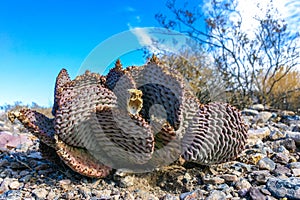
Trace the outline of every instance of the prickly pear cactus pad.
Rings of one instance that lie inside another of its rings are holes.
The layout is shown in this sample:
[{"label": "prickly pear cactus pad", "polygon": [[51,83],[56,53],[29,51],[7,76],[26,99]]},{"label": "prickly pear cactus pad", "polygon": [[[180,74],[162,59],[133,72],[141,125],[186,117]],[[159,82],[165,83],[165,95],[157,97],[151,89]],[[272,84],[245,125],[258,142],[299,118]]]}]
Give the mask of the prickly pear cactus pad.
[{"label": "prickly pear cactus pad", "polygon": [[53,118],[49,118],[38,112],[28,109],[24,109],[9,113],[9,119],[13,122],[16,118],[31,132],[40,139],[41,144],[54,150],[63,162],[76,172],[91,177],[106,177],[112,169],[120,169],[135,172],[141,172],[150,171],[156,168],[168,165],[181,157],[188,161],[206,165],[215,164],[235,159],[244,148],[247,137],[247,127],[242,121],[238,110],[229,104],[215,102],[203,106],[190,91],[182,76],[170,66],[162,65],[157,58],[153,57],[149,62],[142,66],[123,68],[121,62],[117,61],[114,68],[105,76],[95,73],[87,72],[71,80],[66,70],[62,69],[56,80],[54,95],[54,103],[52,111]]}]

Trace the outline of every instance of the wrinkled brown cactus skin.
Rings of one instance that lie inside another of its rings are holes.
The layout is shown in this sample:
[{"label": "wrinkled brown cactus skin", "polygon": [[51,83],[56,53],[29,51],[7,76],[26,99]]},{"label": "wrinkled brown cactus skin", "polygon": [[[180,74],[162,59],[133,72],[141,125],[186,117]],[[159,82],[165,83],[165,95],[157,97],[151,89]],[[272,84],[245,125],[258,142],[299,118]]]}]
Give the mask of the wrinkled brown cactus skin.
[{"label": "wrinkled brown cactus skin", "polygon": [[237,109],[225,103],[213,103],[203,106],[188,89],[182,76],[172,68],[162,65],[154,55],[145,66],[137,67],[130,67],[123,69],[120,60],[116,62],[115,67],[111,69],[107,76],[102,76],[96,73],[87,72],[71,80],[66,70],[62,69],[56,79],[54,95],[54,103],[52,111],[54,118],[50,119],[34,110],[24,109],[17,112],[10,112],[8,117],[12,122],[16,118],[30,131],[40,139],[42,143],[53,149],[65,164],[75,171],[83,175],[91,177],[106,177],[110,172],[112,167],[117,168],[127,168],[136,167],[137,171],[148,167],[152,169],[168,164],[181,156],[187,161],[208,165],[229,161],[237,157],[244,147],[247,139],[247,127],[243,122]]}]

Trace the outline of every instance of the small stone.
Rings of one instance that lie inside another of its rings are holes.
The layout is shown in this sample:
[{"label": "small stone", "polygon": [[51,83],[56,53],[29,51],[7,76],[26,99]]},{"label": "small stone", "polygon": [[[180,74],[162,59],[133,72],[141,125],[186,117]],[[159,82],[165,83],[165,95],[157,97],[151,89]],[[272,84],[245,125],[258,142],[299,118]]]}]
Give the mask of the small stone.
[{"label": "small stone", "polygon": [[294,140],[290,138],[288,138],[283,140],[279,143],[286,148],[288,150],[292,152],[296,152],[297,149],[296,144]]},{"label": "small stone", "polygon": [[265,128],[253,129],[249,129],[248,132],[248,139],[263,139],[269,136],[270,134],[270,129],[266,127]]},{"label": "small stone", "polygon": [[286,137],[289,138],[293,139],[298,147],[299,145],[300,147],[300,132],[296,132],[286,131],[285,134],[286,132]]},{"label": "small stone", "polygon": [[33,176],[29,174],[19,179],[20,182],[24,182],[25,183],[29,182],[32,177]]},{"label": "small stone", "polygon": [[23,184],[19,183],[16,179],[15,181],[13,181],[9,184],[9,188],[13,190],[15,190],[19,189],[22,185]]},{"label": "small stone", "polygon": [[256,116],[254,120],[256,123],[257,124],[261,124],[265,123],[272,117],[272,113],[263,111],[264,112],[261,112]]},{"label": "small stone", "polygon": [[280,164],[278,164],[277,163],[276,168],[273,172],[275,176],[280,176],[284,175],[285,176],[290,173],[291,173],[291,170],[288,168]]},{"label": "small stone", "polygon": [[281,116],[295,116],[295,112],[287,110],[284,110],[279,113]]},{"label": "small stone", "polygon": [[289,163],[288,166],[290,169],[300,169],[300,162],[291,162],[293,163]]},{"label": "small stone", "polygon": [[300,169],[292,169],[292,174],[293,172],[294,176],[298,177],[296,176],[300,176]]},{"label": "small stone", "polygon": [[300,132],[300,125],[298,124],[294,126],[292,130],[292,132]]},{"label": "small stone", "polygon": [[278,198],[297,199],[299,200],[300,198],[300,178],[295,177],[291,177],[286,179],[270,178],[268,181],[266,185],[268,190],[271,192],[274,197]]},{"label": "small stone", "polygon": [[221,184],[225,182],[226,181],[222,178],[218,177],[213,177],[209,178],[203,177],[202,181],[203,181],[204,184]]},{"label": "small stone", "polygon": [[248,190],[251,186],[252,188],[252,185],[245,179],[241,179],[243,180],[238,181],[235,186],[237,190],[246,189]]},{"label": "small stone", "polygon": [[252,199],[257,200],[265,200],[266,198],[266,197],[259,189],[255,187],[251,187],[249,190],[249,194]]},{"label": "small stone", "polygon": [[59,198],[59,195],[57,194],[52,190],[48,193],[47,198],[49,200],[54,200],[55,198]]},{"label": "small stone", "polygon": [[47,190],[43,188],[37,188],[32,191],[32,192],[35,196],[37,199],[42,199],[40,200],[45,199],[46,199],[46,198],[48,194]]},{"label": "small stone", "polygon": [[129,187],[134,185],[135,180],[133,176],[126,176],[121,178],[119,183],[120,187]]},{"label": "small stone", "polygon": [[255,104],[251,106],[251,109],[260,111],[264,110],[264,105],[262,104]]},{"label": "small stone", "polygon": [[2,160],[0,160],[0,167],[6,167],[10,165],[8,164],[10,164],[8,160],[4,159]]},{"label": "small stone", "polygon": [[256,110],[250,109],[244,109],[243,111],[242,109],[242,113],[241,111],[242,115],[255,116],[259,114],[260,113]]},{"label": "small stone", "polygon": [[234,182],[238,181],[238,177],[235,175],[227,174],[225,174],[220,177],[222,178],[227,182]]},{"label": "small stone", "polygon": [[273,171],[275,169],[276,165],[274,161],[267,157],[262,158],[260,161],[259,159],[258,166],[260,169],[266,169],[270,171]]},{"label": "small stone", "polygon": [[167,195],[163,196],[162,200],[178,200],[181,199],[177,196],[174,196],[170,194],[165,194]]},{"label": "small stone", "polygon": [[226,198],[226,194],[224,192],[216,190],[212,190],[214,191],[211,191],[209,195],[206,199],[207,200],[225,200]]},{"label": "small stone", "polygon": [[239,196],[244,197],[248,194],[249,189],[245,188],[238,190],[238,192]]},{"label": "small stone", "polygon": [[275,140],[277,140],[282,139],[286,137],[286,134],[282,132],[277,129],[275,129],[271,131],[269,138],[274,141]]},{"label": "small stone", "polygon": [[61,185],[70,185],[71,184],[71,180],[69,179],[62,179],[64,180],[60,180],[59,183]]},{"label": "small stone", "polygon": [[259,171],[253,171],[251,175],[254,180],[259,184],[265,184],[270,176],[271,176],[269,172],[270,171],[265,170],[261,170]]},{"label": "small stone", "polygon": [[179,200],[185,200],[198,199],[202,199],[203,197],[203,192],[201,190],[197,189],[198,190],[193,191],[180,194],[179,198],[181,199]]},{"label": "small stone", "polygon": [[277,153],[272,156],[272,160],[277,163],[280,163],[285,165],[286,164],[289,162],[289,156],[283,153]]}]

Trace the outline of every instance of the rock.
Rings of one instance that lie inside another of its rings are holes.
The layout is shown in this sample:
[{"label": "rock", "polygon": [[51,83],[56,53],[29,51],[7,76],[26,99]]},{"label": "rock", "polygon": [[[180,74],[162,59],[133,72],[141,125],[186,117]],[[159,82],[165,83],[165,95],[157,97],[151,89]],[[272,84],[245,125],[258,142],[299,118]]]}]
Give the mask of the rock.
[{"label": "rock", "polygon": [[167,195],[163,196],[162,200],[178,200],[181,199],[177,196],[174,196],[170,194],[165,194]]},{"label": "rock", "polygon": [[21,182],[27,183],[29,180],[30,182],[30,180],[32,177],[33,176],[29,174],[27,175],[26,175],[18,180]]},{"label": "rock", "polygon": [[270,177],[271,176],[269,172],[270,171],[265,170],[262,170],[258,171],[253,171],[250,175],[252,179],[253,177],[253,180],[255,180],[257,184],[265,184]]},{"label": "rock", "polygon": [[300,125],[298,124],[294,126],[292,130],[292,132],[300,132]]},{"label": "rock", "polygon": [[284,153],[275,153],[272,157],[272,159],[274,162],[284,164],[284,165],[288,163],[289,161],[289,156]]},{"label": "rock", "polygon": [[266,197],[259,189],[255,187],[251,187],[249,190],[249,194],[252,199],[255,200],[265,200],[266,198]]},{"label": "rock", "polygon": [[35,195],[36,198],[40,200],[45,199],[46,199],[47,195],[48,195],[48,191],[46,189],[42,188],[37,188],[32,191],[33,195]]},{"label": "rock", "polygon": [[293,172],[294,176],[299,177],[300,175],[300,169],[292,169],[292,174]]},{"label": "rock", "polygon": [[13,134],[7,131],[0,131],[0,150],[6,151],[10,151],[9,150],[17,147],[20,148],[20,147],[25,145],[29,146],[33,144],[31,140],[25,135],[23,135]]},{"label": "rock", "polygon": [[16,181],[12,181],[9,185],[9,188],[13,190],[15,190],[19,189],[22,185],[22,184],[18,182],[20,181],[15,180]]},{"label": "rock", "polygon": [[225,174],[220,177],[222,178],[227,182],[237,182],[238,181],[238,177],[235,175],[227,174]]},{"label": "rock", "polygon": [[262,112],[261,112],[257,115],[256,116],[254,119],[254,120],[256,123],[257,124],[262,124],[262,125],[268,121],[272,116],[273,114],[269,112],[264,111]]},{"label": "rock", "polygon": [[296,152],[297,149],[296,144],[294,140],[290,138],[286,138],[288,139],[281,140],[280,143],[280,144],[286,148],[288,150],[292,152]]},{"label": "rock", "polygon": [[282,132],[277,129],[273,129],[275,130],[272,130],[269,136],[270,139],[274,141],[275,140],[277,140],[282,139],[286,137],[286,134]]},{"label": "rock", "polygon": [[289,138],[293,139],[298,147],[299,145],[300,147],[300,132],[298,132],[286,131],[285,134],[286,132],[286,137]]},{"label": "rock", "polygon": [[260,169],[266,169],[270,171],[273,171],[275,169],[276,165],[274,161],[267,157],[262,158],[260,161],[259,159],[258,166]]},{"label": "rock", "polygon": [[208,177],[210,178],[206,177],[203,177],[202,180],[204,184],[221,184],[225,182],[226,181],[222,178],[218,177]]},{"label": "rock", "polygon": [[188,192],[180,194],[179,198],[181,199],[179,200],[189,200],[198,199],[202,199],[204,198],[203,193],[200,189],[197,189],[197,190],[190,192]]},{"label": "rock", "polygon": [[226,198],[226,194],[224,192],[216,190],[212,190],[214,191],[211,191],[209,195],[206,199],[207,200],[225,200]]},{"label": "rock", "polygon": [[288,168],[280,164],[276,164],[276,168],[277,169],[273,170],[273,172],[275,176],[286,176],[291,173],[291,170]]},{"label": "rock", "polygon": [[248,190],[251,186],[252,188],[252,185],[245,179],[241,179],[243,180],[238,181],[235,186],[237,190],[246,189]]},{"label": "rock", "polygon": [[284,110],[279,113],[281,116],[295,116],[295,112],[286,110]]},{"label": "rock", "polygon": [[248,132],[248,139],[263,139],[269,136],[270,134],[270,129],[266,127],[265,128],[253,129],[249,129]]},{"label": "rock", "polygon": [[300,178],[292,177],[286,179],[270,178],[268,181],[266,185],[268,190],[271,192],[274,197],[279,198],[286,198],[291,199],[300,200]]},{"label": "rock", "polygon": [[120,187],[129,187],[134,185],[135,180],[133,176],[126,176],[121,178],[119,183]]},{"label": "rock", "polygon": [[288,166],[290,169],[300,169],[300,162],[291,162],[293,163],[289,163]]},{"label": "rock", "polygon": [[251,109],[261,111],[265,109],[263,104],[255,104],[251,106]]},{"label": "rock", "polygon": [[5,193],[7,191],[9,191],[9,184],[13,181],[9,178],[5,178],[2,182],[0,186],[0,194]]},{"label": "rock", "polygon": [[255,116],[259,114],[260,113],[256,110],[250,109],[245,109],[241,111],[242,115],[253,116]]}]

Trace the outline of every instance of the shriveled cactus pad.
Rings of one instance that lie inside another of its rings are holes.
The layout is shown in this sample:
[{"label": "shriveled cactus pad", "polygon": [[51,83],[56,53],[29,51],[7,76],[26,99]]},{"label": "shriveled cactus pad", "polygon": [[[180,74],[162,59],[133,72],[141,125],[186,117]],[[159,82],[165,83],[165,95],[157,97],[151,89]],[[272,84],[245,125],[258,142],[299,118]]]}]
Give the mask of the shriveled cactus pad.
[{"label": "shriveled cactus pad", "polygon": [[153,58],[146,65],[138,67],[130,67],[123,69],[119,60],[106,76],[102,76],[96,73],[87,72],[71,81],[66,70],[62,69],[56,80],[54,104],[52,112],[54,118],[50,119],[40,113],[29,109],[25,109],[8,113],[11,121],[17,118],[30,131],[39,138],[42,145],[54,149],[60,158],[73,170],[90,177],[104,177],[108,175],[111,169],[123,169],[138,172],[148,171],[172,163],[181,156],[186,160],[206,165],[224,162],[235,158],[243,149],[246,142],[246,128],[237,109],[225,103],[213,103],[203,106],[190,91],[181,75],[171,67],[165,66]]}]

